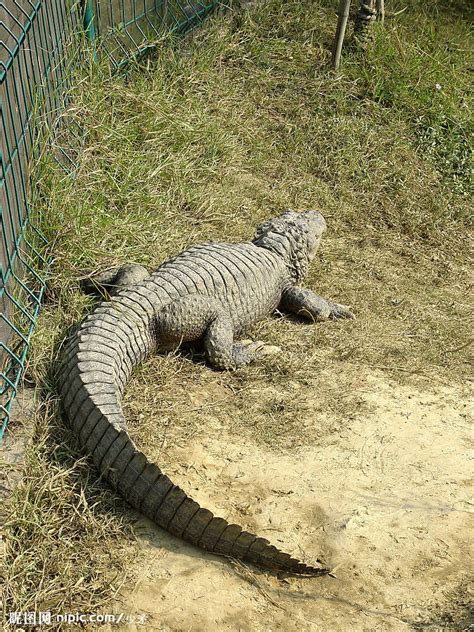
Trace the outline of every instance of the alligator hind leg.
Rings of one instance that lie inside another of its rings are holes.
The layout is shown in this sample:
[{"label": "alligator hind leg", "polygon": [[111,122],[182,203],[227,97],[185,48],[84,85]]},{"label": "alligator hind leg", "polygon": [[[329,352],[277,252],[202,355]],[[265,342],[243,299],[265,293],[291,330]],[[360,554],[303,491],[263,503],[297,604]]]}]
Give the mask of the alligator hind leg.
[{"label": "alligator hind leg", "polygon": [[95,294],[100,296],[105,294],[114,295],[122,289],[140,282],[151,274],[142,265],[130,264],[94,275],[86,278],[81,281],[81,287],[84,292],[88,294]]},{"label": "alligator hind leg", "polygon": [[211,297],[196,294],[177,299],[161,309],[156,318],[156,331],[157,345],[159,349],[166,350],[177,348],[181,343],[202,341],[207,359],[214,368],[222,370],[232,370],[249,363],[258,357],[264,346],[262,342],[252,342],[248,344],[240,342],[234,342],[234,328],[230,315],[220,302]]},{"label": "alligator hind leg", "polygon": [[217,314],[215,318],[209,324],[205,334],[204,343],[204,347],[208,361],[214,368],[224,370],[233,370],[250,363],[259,357],[264,347],[264,343],[259,341],[246,343],[238,342],[234,342],[234,333],[230,317],[224,312]]}]

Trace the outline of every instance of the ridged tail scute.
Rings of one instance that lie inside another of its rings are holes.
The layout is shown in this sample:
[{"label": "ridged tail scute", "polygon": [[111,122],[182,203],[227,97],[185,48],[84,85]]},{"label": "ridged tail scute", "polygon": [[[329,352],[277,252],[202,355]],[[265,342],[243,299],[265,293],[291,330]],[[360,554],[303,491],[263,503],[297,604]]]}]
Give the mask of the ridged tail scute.
[{"label": "ridged tail scute", "polygon": [[[250,563],[277,572],[310,576],[320,576],[331,572],[327,568],[307,565],[279,550],[265,539],[256,536],[202,508],[164,474],[158,466],[148,461],[145,455],[136,448],[125,430],[125,422],[120,403],[121,392],[133,365],[143,358],[143,353],[135,349],[124,349],[122,334],[118,326],[105,333],[97,330],[95,322],[90,319],[85,321],[79,333],[65,348],[59,378],[63,406],[73,429],[81,445],[90,455],[99,472],[132,506],[167,531],[209,552]],[[128,367],[124,361],[126,356]]]},{"label": "ridged tail scute", "polygon": [[241,560],[275,571],[301,575],[314,576],[328,574],[329,570],[323,567],[315,567],[307,565],[280,551],[265,539],[244,531],[239,525],[229,523],[220,517],[216,517],[208,510],[203,508],[170,480],[155,464],[149,462],[143,453],[137,450],[124,430],[118,430],[114,441],[102,458],[100,465],[101,473],[128,501],[131,505],[165,530],[207,551],[220,555]]}]

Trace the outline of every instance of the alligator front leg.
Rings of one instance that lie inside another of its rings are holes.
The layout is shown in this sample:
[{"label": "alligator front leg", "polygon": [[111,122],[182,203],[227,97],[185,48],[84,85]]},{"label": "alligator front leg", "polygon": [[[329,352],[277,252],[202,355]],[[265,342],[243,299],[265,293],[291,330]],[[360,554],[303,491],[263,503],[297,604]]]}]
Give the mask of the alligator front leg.
[{"label": "alligator front leg", "polygon": [[157,315],[155,328],[158,348],[164,350],[176,348],[183,342],[203,342],[205,354],[210,364],[215,368],[221,370],[234,370],[251,362],[257,358],[265,345],[261,342],[253,342],[246,344],[239,342],[234,342],[234,330],[232,320],[228,312],[219,301],[211,297],[196,294],[177,299],[164,307]]},{"label": "alligator front leg", "polygon": [[313,321],[323,321],[329,318],[336,319],[342,318],[351,319],[355,318],[350,307],[329,301],[324,299],[308,289],[293,286],[283,291],[279,307],[283,311],[290,312]]}]

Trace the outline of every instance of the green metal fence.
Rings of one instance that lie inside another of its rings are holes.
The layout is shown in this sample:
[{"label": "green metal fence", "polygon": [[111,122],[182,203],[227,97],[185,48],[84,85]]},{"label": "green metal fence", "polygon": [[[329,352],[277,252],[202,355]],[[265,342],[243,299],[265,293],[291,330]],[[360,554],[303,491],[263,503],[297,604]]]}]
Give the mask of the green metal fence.
[{"label": "green metal fence", "polygon": [[201,22],[204,17],[218,4],[215,0],[208,1],[190,0],[89,0],[86,4],[86,22],[89,38],[101,37],[101,48],[108,56],[114,67],[119,67],[132,55],[139,55],[147,50],[153,42],[161,37],[165,31],[184,32]]},{"label": "green metal fence", "polygon": [[[32,163],[38,154],[48,148],[59,127],[59,116],[65,107],[73,69],[86,59],[81,53],[87,41],[95,47],[97,55],[106,55],[115,69],[121,68],[132,56],[140,56],[167,32],[184,32],[197,25],[217,5],[219,1],[173,0],[1,0],[0,5],[0,97],[1,137],[0,212],[1,232],[0,277],[0,440],[6,427],[12,403],[24,372],[30,340],[44,293],[49,264],[46,256],[47,244],[40,227],[33,223],[31,170]],[[62,163],[67,170],[75,161],[59,144]]]}]

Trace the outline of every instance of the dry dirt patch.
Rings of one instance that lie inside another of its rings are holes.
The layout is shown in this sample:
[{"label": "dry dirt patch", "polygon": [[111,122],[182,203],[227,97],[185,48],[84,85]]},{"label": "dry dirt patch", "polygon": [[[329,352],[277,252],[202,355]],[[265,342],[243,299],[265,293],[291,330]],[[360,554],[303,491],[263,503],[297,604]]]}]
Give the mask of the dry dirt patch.
[{"label": "dry dirt patch", "polygon": [[[356,395],[367,404],[334,435],[292,450],[276,449],[238,434],[230,434],[218,423],[204,423],[182,440],[179,427],[168,428],[167,449],[156,448],[156,456],[175,480],[208,508],[262,534],[281,547],[311,562],[320,557],[334,566],[337,579],[279,579],[203,553],[166,534],[141,517],[137,523],[137,583],[121,594],[121,610],[147,614],[147,629],[166,630],[408,630],[421,623],[432,629],[467,629],[466,599],[469,568],[469,520],[472,506],[469,488],[469,416],[473,408],[463,387],[433,386],[429,391],[400,385],[377,373],[364,374]],[[208,399],[205,390],[189,390],[189,399],[197,406],[205,406]],[[310,387],[300,393],[302,401],[309,402],[318,396]],[[217,384],[213,384],[212,398],[227,396]],[[317,415],[313,416],[314,427],[320,423]]]}]

